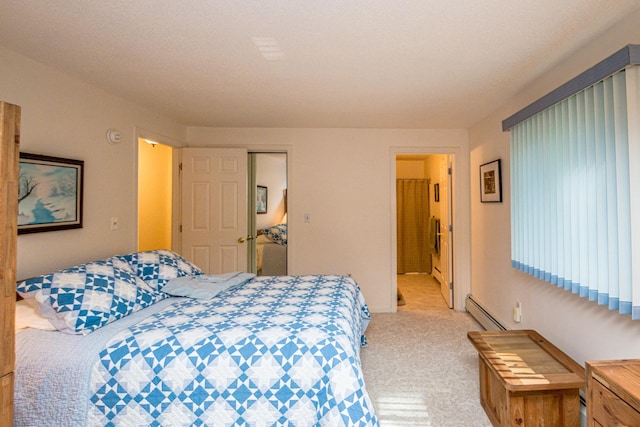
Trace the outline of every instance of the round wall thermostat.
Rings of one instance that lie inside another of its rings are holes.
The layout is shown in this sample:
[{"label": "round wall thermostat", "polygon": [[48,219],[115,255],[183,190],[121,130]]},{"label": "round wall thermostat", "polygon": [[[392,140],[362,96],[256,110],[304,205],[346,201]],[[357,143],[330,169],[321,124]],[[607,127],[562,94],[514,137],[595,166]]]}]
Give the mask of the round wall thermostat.
[{"label": "round wall thermostat", "polygon": [[111,144],[117,144],[121,142],[122,138],[122,136],[120,132],[114,129],[108,129],[106,133],[106,137],[107,141]]}]

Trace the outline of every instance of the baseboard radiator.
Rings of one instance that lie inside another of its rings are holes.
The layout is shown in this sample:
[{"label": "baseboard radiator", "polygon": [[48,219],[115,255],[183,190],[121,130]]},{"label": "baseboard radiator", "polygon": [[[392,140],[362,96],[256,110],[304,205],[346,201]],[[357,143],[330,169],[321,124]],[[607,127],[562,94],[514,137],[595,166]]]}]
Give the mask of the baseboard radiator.
[{"label": "baseboard radiator", "polygon": [[503,326],[500,322],[483,307],[475,300],[471,294],[466,296],[465,304],[465,308],[468,313],[486,330],[506,330],[507,328]]},{"label": "baseboard radiator", "polygon": [[[506,330],[507,328],[500,323],[500,322],[475,300],[471,294],[466,296],[465,305],[465,310],[486,330]],[[586,427],[586,401],[581,391],[580,401],[581,405],[581,427]]]}]

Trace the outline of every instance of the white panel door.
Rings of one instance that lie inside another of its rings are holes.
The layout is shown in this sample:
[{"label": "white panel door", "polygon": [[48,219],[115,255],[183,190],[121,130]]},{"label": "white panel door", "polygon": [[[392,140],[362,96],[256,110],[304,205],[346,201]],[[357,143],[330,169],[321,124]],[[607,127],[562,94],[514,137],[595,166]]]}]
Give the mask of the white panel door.
[{"label": "white panel door", "polygon": [[446,155],[446,164],[441,166],[440,175],[440,213],[441,215],[439,239],[440,237],[441,259],[441,271],[442,275],[441,288],[441,292],[449,308],[453,308],[453,276],[452,231],[452,208],[451,203],[452,199],[451,194],[452,189],[451,160],[451,155]]},{"label": "white panel door", "polygon": [[208,274],[217,274],[238,271],[247,271],[247,247],[246,240],[248,227],[247,200],[247,149],[182,148],[182,247],[183,255],[202,269]]}]

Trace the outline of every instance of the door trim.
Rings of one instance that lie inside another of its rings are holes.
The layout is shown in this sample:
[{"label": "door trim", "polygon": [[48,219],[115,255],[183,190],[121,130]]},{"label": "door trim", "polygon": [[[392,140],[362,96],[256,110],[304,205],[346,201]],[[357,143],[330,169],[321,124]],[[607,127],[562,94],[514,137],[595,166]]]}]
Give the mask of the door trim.
[{"label": "door trim", "polygon": [[[453,309],[457,311],[465,311],[464,307],[466,295],[471,293],[470,282],[470,271],[471,267],[470,252],[471,237],[470,232],[470,168],[468,148],[464,147],[390,147],[390,166],[390,217],[391,239],[390,243],[391,251],[391,272],[389,294],[390,302],[394,302],[397,296],[397,255],[396,184],[396,154],[414,154],[453,155],[452,191],[453,197],[453,222],[455,229],[453,236],[453,264],[454,290]],[[394,313],[397,309],[397,305],[393,303],[391,309]]]}]

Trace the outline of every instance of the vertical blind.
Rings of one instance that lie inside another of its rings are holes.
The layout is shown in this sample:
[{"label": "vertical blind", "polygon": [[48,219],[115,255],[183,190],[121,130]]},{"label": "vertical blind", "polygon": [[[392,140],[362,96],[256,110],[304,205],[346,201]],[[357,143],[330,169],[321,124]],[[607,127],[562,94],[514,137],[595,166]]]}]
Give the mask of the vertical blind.
[{"label": "vertical blind", "polygon": [[624,314],[632,314],[633,319],[640,318],[640,286],[633,281],[632,236],[627,85],[625,71],[621,71],[525,120],[511,128],[512,265],[518,269]]}]

